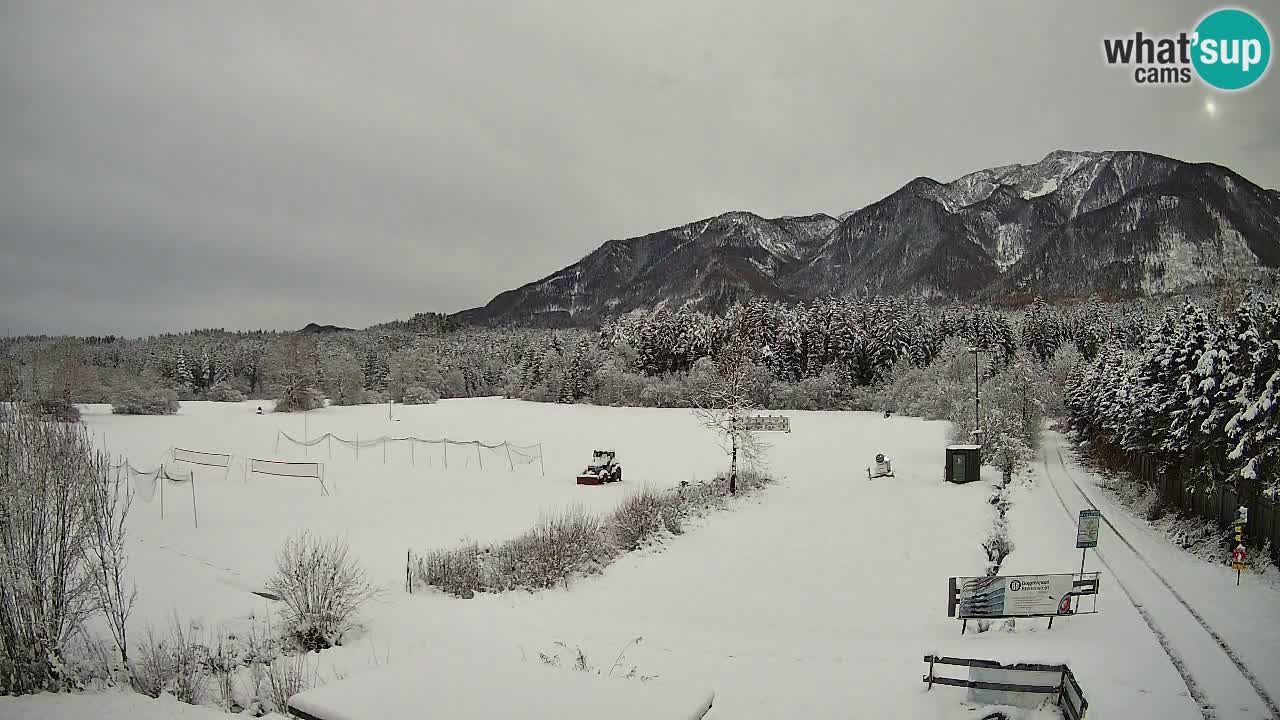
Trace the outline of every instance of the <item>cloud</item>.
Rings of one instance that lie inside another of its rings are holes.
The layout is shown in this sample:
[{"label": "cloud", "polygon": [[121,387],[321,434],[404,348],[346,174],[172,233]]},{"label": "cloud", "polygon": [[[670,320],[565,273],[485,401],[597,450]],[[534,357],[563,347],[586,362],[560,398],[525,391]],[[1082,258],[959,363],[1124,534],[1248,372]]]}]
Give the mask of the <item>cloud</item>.
[{"label": "cloud", "polygon": [[[552,3],[392,2],[338,7],[305,3],[158,3],[123,0],[110,6],[31,3],[0,11],[0,322],[31,330],[138,334],[200,326],[294,328],[311,321],[361,326],[423,311],[456,311],[570,264],[608,239],[641,234],[738,208],[767,214],[838,213],[872,202],[919,174],[948,180],[980,167],[1036,160],[1052,149],[1130,147],[1227,165],[1264,185],[1280,186],[1280,169],[1239,142],[1242,130],[1266,132],[1265,126],[1205,127],[1197,89],[1142,90],[1098,59],[1100,38],[1142,27],[1172,32],[1199,16],[1194,4],[1119,8],[1106,19],[1071,8],[1003,2],[976,13],[961,5],[899,4],[871,9],[833,1],[792,3],[571,1]],[[1230,99],[1225,115],[1245,123],[1276,103],[1276,81]]]}]

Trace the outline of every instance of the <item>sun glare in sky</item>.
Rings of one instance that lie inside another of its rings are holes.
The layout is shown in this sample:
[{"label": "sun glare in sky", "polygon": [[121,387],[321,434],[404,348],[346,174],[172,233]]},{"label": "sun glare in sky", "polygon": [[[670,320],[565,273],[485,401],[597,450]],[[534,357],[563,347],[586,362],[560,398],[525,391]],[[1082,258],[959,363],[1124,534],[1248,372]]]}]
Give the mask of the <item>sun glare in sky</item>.
[{"label": "sun glare in sky", "polygon": [[1218,112],[1218,107],[1213,99],[1206,99],[1204,103],[1204,111],[1211,118],[1216,116]]}]

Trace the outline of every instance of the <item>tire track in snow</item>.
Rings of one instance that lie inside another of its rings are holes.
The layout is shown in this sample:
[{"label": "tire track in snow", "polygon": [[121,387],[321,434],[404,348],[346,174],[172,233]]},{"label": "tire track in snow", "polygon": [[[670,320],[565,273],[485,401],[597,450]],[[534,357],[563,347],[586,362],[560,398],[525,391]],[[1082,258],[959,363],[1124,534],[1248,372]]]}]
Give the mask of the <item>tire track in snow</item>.
[{"label": "tire track in snow", "polygon": [[[1104,514],[1101,519],[1129,550],[1166,589],[1170,594],[1211,638],[1244,679],[1249,683],[1274,719],[1280,720],[1280,709],[1265,688],[1232,647],[1174,587],[1163,574],[1159,572],[1144,554],[1132,544]],[[1098,509],[1096,505],[1072,475],[1066,465],[1060,448],[1055,448],[1058,462],[1067,478],[1091,509]],[[1045,464],[1047,477],[1065,511],[1072,516],[1060,492],[1049,476],[1047,458]],[[1165,649],[1170,653],[1170,660],[1174,661],[1174,652],[1171,647]],[[1195,681],[1191,677],[1187,685],[1190,692]],[[1162,635],[1152,627],[1159,640]],[[1112,571],[1118,585],[1120,578]],[[1124,591],[1133,600],[1132,595],[1126,590]],[[1161,645],[1165,646],[1165,641],[1161,639]],[[1102,555],[1094,551],[1100,559]],[[1188,680],[1189,676],[1185,676],[1184,681]],[[1184,669],[1179,668],[1180,675]],[[1191,693],[1196,697],[1195,691]]]},{"label": "tire track in snow", "polygon": [[[1107,570],[1116,584],[1142,618],[1184,683],[1188,692],[1206,720],[1213,720],[1216,716],[1216,712],[1212,704],[1200,689],[1181,656],[1173,646],[1166,635],[1143,604],[1136,598],[1120,578],[1120,576],[1101,554],[1095,551],[1095,555]],[[1068,517],[1073,516],[1061,493],[1051,478],[1047,457],[1043,460],[1048,483]]]}]

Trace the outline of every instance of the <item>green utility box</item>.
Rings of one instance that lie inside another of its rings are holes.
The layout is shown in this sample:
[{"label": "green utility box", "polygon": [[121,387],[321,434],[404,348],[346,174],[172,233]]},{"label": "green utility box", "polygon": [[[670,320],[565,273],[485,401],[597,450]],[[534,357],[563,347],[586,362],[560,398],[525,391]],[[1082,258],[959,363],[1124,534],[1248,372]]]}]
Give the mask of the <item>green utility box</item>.
[{"label": "green utility box", "polygon": [[946,448],[946,460],[945,481],[953,483],[962,484],[980,480],[981,452],[981,445],[951,445]]}]

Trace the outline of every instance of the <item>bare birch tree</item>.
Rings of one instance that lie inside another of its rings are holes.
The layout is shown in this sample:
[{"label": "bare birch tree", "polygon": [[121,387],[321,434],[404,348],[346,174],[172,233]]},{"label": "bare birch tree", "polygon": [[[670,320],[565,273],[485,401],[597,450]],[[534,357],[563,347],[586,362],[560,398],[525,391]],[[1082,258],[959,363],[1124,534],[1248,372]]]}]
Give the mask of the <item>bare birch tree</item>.
[{"label": "bare birch tree", "polygon": [[740,336],[735,338],[724,348],[716,362],[716,373],[703,385],[694,399],[695,414],[703,426],[714,431],[719,435],[721,446],[730,457],[729,494],[736,495],[738,473],[740,462],[752,467],[761,462],[768,447],[750,427],[747,420],[757,408],[751,399],[754,379],[752,354],[744,338]]}]

